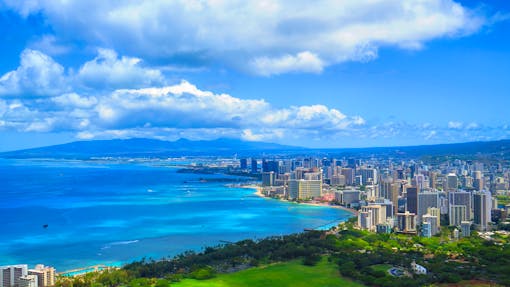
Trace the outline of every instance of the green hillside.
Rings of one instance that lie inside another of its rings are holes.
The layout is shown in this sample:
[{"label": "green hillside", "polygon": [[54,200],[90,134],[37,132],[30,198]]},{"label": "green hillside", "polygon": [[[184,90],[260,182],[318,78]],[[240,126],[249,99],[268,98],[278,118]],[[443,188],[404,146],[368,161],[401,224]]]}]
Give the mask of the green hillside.
[{"label": "green hillside", "polygon": [[315,266],[306,266],[301,263],[301,260],[296,260],[285,263],[272,264],[264,267],[257,267],[230,274],[221,274],[212,279],[206,280],[202,280],[186,279],[178,283],[174,283],[170,286],[185,287],[245,287],[255,287],[259,286],[264,287],[270,286],[275,287],[280,287],[289,286],[296,287],[315,286],[330,287],[339,286],[346,287],[365,286],[341,277],[338,271],[338,265],[328,262],[325,258]]}]

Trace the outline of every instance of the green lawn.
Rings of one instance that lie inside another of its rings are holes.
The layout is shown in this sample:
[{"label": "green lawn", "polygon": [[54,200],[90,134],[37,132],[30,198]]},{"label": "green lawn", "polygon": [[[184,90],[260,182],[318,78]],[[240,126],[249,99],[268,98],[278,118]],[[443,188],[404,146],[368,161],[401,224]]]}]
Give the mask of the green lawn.
[{"label": "green lawn", "polygon": [[376,265],[372,265],[371,268],[376,271],[380,271],[384,272],[389,276],[388,270],[394,266],[387,264],[378,264]]},{"label": "green lawn", "polygon": [[306,266],[302,265],[300,260],[260,267],[253,268],[230,274],[220,274],[215,278],[201,281],[190,279],[186,279],[178,283],[171,284],[171,286],[184,287],[235,287],[255,287],[259,286],[264,287],[281,287],[285,286],[300,287],[316,286],[327,287],[339,286],[344,287],[350,287],[365,286],[341,277],[338,272],[336,264],[327,262],[324,258],[320,263],[313,267]]}]

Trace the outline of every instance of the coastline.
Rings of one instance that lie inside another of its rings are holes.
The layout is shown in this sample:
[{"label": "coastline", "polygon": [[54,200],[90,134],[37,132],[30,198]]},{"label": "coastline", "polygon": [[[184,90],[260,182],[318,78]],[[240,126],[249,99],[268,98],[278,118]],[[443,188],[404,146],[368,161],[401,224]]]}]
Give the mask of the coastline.
[{"label": "coastline", "polygon": [[[63,269],[63,271],[58,272],[58,275],[68,277],[81,276],[85,274],[90,272],[106,270],[112,268],[120,268],[124,265],[135,261],[127,260],[127,261],[108,263],[96,263],[92,265],[80,266],[70,269]],[[303,202],[303,203],[294,202],[286,200],[267,197],[262,193],[263,189],[261,186],[254,184],[239,185],[235,184],[228,187],[233,187],[253,190],[254,192],[249,194],[253,194],[259,197],[264,198],[268,200],[278,200],[290,204],[299,204],[311,206],[323,207],[336,208],[341,209],[347,211],[352,214],[354,214],[355,210],[351,210],[341,206],[328,205],[327,203],[307,203]],[[336,223],[342,222],[341,220]],[[332,224],[329,223],[325,225]]]},{"label": "coastline", "polygon": [[244,185],[239,187],[249,189],[254,189],[255,191],[253,194],[259,197],[265,198],[268,199],[278,200],[284,202],[295,204],[299,204],[312,206],[325,207],[335,208],[343,210],[349,212],[353,214],[353,216],[357,216],[358,215],[358,211],[357,210],[338,205],[332,205],[327,203],[315,202],[295,202],[284,199],[274,198],[265,196],[262,192],[263,188],[257,185]]}]

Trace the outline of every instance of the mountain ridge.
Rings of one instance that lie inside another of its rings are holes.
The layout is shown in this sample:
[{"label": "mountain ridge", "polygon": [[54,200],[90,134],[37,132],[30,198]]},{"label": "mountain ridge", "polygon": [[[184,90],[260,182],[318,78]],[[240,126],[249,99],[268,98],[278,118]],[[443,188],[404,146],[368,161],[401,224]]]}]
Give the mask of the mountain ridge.
[{"label": "mountain ridge", "polygon": [[129,139],[95,140],[85,141],[77,141],[68,143],[35,148],[18,150],[0,153],[0,157],[15,158],[23,158],[60,157],[64,158],[71,157],[81,158],[84,157],[105,157],[150,156],[158,157],[165,156],[196,155],[208,155],[231,154],[239,152],[270,151],[293,151],[302,150],[305,148],[271,143],[246,141],[235,139],[225,138],[221,138],[213,140],[197,140],[197,141],[181,138],[175,141],[168,141],[155,139],[139,138],[131,138]]},{"label": "mountain ridge", "polygon": [[41,158],[45,157],[60,158],[115,157],[158,157],[230,155],[237,154],[241,155],[270,154],[305,154],[352,156],[375,154],[390,156],[419,156],[428,155],[432,156],[453,154],[460,155],[495,154],[505,158],[510,156],[510,140],[486,141],[444,144],[407,146],[345,148],[307,148],[295,146],[282,145],[274,143],[247,141],[230,138],[221,138],[213,140],[192,140],[181,138],[175,141],[167,141],[155,139],[139,138],[125,139],[78,141],[62,144],[0,153],[0,157],[9,158]]}]

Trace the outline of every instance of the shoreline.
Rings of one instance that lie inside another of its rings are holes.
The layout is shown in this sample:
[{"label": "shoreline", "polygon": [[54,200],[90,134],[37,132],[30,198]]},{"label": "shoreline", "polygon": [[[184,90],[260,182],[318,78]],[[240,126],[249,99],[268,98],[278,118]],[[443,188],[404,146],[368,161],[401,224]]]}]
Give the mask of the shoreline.
[{"label": "shoreline", "polygon": [[312,206],[323,207],[327,207],[340,209],[349,212],[353,214],[353,216],[357,216],[358,215],[358,211],[354,209],[348,208],[344,206],[338,205],[332,205],[327,203],[315,202],[297,202],[291,201],[284,199],[278,198],[274,198],[266,196],[262,193],[263,188],[257,185],[245,185],[239,187],[249,189],[254,189],[255,191],[253,194],[259,197],[276,200],[289,203],[296,204],[300,204]]},{"label": "shoreline", "polygon": [[[299,202],[295,202],[283,199],[273,198],[265,196],[262,192],[263,188],[260,186],[253,184],[243,185],[234,186],[238,188],[249,189],[254,190],[253,194],[259,197],[269,200],[276,200],[290,204],[299,204],[311,206],[322,207],[335,208],[340,209],[346,211],[350,213],[354,216],[357,216],[357,210],[347,208],[342,206],[334,205],[330,205],[326,203]],[[90,266],[73,268],[73,269],[58,272],[59,276],[69,277],[80,276],[84,275],[89,272],[100,271],[106,270],[112,268],[122,268],[122,266],[130,262],[115,262],[113,263],[101,263]],[[343,221],[338,221],[339,223]]]}]

